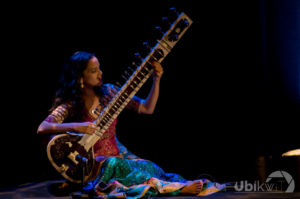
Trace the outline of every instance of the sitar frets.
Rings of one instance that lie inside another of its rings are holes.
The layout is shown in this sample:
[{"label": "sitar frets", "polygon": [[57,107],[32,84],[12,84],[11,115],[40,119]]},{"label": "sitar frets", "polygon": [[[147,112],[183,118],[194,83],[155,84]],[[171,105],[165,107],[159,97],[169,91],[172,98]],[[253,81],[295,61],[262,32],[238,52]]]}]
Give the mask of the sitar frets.
[{"label": "sitar frets", "polygon": [[[151,52],[143,61],[141,65],[137,67],[137,68],[127,81],[109,103],[107,107],[103,110],[97,119],[96,124],[98,128],[94,134],[100,138],[101,138],[103,134],[111,124],[117,116],[130,101],[134,95],[145,82],[149,77],[153,71],[151,63],[155,60],[161,62],[162,60],[171,50],[187,29],[187,27],[191,25],[192,21],[182,12],[177,19],[171,26],[171,27],[163,36],[158,42]],[[174,40],[169,37],[173,35],[173,33],[178,33],[178,37]]]},{"label": "sitar frets", "polygon": [[112,101],[104,110],[95,123],[100,127],[101,131],[102,132],[96,132],[95,134],[101,137],[103,132],[107,129],[113,120],[116,113],[118,113],[128,104],[132,97],[142,85],[149,77],[152,73],[153,71],[152,67],[151,62],[155,60],[158,60],[157,56],[154,52],[153,55],[149,55],[149,59],[146,60],[144,65],[141,65],[133,74],[128,80],[127,82],[120,90],[115,96],[112,100]]}]

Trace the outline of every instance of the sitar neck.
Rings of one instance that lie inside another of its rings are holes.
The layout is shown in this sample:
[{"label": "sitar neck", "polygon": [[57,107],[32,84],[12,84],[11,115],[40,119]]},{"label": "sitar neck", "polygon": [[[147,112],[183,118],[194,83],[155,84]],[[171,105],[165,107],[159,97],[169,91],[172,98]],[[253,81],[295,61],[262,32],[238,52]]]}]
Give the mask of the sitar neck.
[{"label": "sitar neck", "polygon": [[111,124],[126,106],[132,98],[138,91],[151,75],[153,71],[151,63],[154,61],[161,63],[165,57],[169,54],[171,50],[176,44],[180,39],[193,22],[185,13],[181,13],[175,21],[170,26],[168,31],[164,33],[161,39],[157,40],[157,44],[151,49],[149,54],[143,59],[141,63],[122,87],[109,103],[104,109],[96,120],[97,129],[93,136],[86,136],[85,141],[89,141],[89,144],[84,143],[88,148],[95,144],[102,136],[104,132],[108,129]]}]

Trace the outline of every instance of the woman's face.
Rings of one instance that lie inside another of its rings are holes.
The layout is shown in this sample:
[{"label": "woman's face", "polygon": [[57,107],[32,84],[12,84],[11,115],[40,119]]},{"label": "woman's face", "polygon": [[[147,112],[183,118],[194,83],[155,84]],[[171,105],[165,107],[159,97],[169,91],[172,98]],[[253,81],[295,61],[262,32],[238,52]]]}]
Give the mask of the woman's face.
[{"label": "woman's face", "polygon": [[82,84],[83,82],[84,87],[92,88],[96,86],[101,86],[102,84],[102,72],[100,69],[100,64],[97,58],[96,57],[92,57],[89,61],[86,68],[83,73]]}]

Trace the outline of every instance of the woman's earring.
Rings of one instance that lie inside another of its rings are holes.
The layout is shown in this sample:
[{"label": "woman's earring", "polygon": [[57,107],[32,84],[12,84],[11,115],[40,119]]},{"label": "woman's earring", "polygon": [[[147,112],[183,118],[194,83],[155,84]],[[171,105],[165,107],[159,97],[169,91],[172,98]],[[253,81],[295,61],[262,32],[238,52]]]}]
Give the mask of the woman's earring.
[{"label": "woman's earring", "polygon": [[83,79],[81,76],[80,81],[80,87],[83,89],[84,88]]}]

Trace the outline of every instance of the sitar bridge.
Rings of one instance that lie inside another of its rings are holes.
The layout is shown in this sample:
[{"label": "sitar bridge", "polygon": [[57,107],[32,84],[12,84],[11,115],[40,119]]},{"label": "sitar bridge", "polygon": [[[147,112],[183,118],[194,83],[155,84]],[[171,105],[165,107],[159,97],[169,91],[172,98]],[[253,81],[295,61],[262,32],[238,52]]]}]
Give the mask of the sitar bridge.
[{"label": "sitar bridge", "polygon": [[71,160],[77,165],[80,163],[76,160],[77,158],[76,157],[80,154],[76,151],[72,152],[70,152],[68,156],[69,159]]}]

